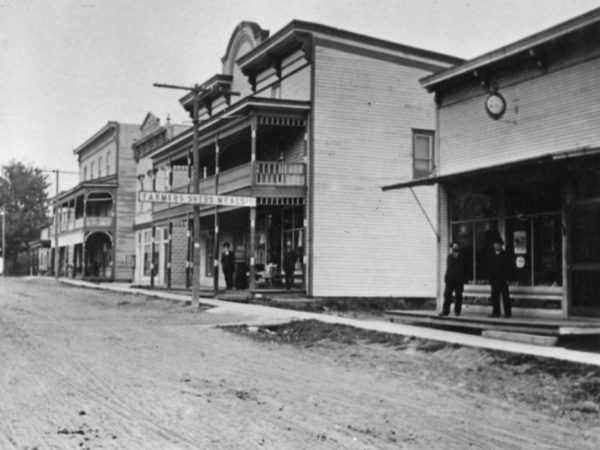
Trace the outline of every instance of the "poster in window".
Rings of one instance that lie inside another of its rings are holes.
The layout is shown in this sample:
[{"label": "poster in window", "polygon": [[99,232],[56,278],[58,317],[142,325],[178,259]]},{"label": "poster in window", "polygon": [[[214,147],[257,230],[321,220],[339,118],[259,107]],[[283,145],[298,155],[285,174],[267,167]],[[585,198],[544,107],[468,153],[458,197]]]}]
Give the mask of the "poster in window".
[{"label": "poster in window", "polygon": [[519,231],[514,231],[513,241],[514,247],[514,254],[518,255],[527,254],[527,235],[526,231],[521,230]]}]

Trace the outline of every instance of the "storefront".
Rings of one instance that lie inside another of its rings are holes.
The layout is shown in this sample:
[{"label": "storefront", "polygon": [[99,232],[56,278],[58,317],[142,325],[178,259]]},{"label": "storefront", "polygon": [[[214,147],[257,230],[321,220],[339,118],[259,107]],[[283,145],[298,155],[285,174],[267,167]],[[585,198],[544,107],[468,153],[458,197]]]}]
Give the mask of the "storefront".
[{"label": "storefront", "polygon": [[465,289],[466,310],[490,313],[490,292],[486,266],[492,240],[500,236],[512,261],[513,274],[510,286],[514,315],[543,317],[600,316],[600,238],[597,231],[600,224],[600,110],[600,92],[597,88],[600,71],[600,50],[595,44],[600,37],[600,8],[517,42],[421,80],[422,85],[435,95],[437,106],[437,168],[430,176],[389,185],[383,190],[404,189],[422,185],[438,185],[440,204],[438,212],[439,250],[438,306],[440,307],[447,250],[451,241],[459,241],[467,255],[469,276]]}]

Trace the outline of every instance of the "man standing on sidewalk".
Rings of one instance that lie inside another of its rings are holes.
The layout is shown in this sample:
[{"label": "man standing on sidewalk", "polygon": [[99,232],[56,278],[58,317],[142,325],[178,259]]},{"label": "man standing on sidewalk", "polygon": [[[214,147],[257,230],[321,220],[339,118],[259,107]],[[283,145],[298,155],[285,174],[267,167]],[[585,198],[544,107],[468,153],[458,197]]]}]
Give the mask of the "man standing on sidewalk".
[{"label": "man standing on sidewalk", "polygon": [[505,317],[510,318],[512,314],[511,303],[509,292],[508,282],[512,277],[512,261],[503,249],[504,241],[498,236],[493,243],[494,248],[489,263],[489,281],[491,288],[491,294],[492,312],[491,317],[500,317],[500,295],[502,298],[502,303]]},{"label": "man standing on sidewalk", "polygon": [[223,245],[223,251],[221,255],[221,264],[224,275],[227,290],[231,290],[233,287],[233,278],[235,265],[234,254],[230,249],[230,245],[227,241]]},{"label": "man standing on sidewalk", "polygon": [[466,261],[462,253],[459,242],[452,242],[450,246],[451,252],[447,257],[446,272],[444,277],[445,287],[443,295],[444,299],[441,316],[445,316],[449,315],[453,293],[455,294],[454,311],[456,316],[460,316],[462,305],[464,284],[467,280],[467,274]]},{"label": "man standing on sidewalk", "polygon": [[291,289],[294,283],[294,277],[295,267],[297,259],[297,254],[292,246],[292,242],[288,240],[286,244],[286,249],[284,250],[283,265],[283,269],[285,273],[285,284],[287,290]]}]

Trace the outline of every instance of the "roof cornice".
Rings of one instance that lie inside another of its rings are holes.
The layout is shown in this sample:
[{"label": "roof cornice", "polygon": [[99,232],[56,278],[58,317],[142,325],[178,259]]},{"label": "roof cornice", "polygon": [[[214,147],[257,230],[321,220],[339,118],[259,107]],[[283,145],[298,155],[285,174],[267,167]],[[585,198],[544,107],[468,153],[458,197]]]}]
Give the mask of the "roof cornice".
[{"label": "roof cornice", "polygon": [[449,64],[458,64],[463,62],[463,59],[444,54],[405,45],[333,27],[315,23],[298,20],[293,20],[272,36],[258,46],[239,58],[237,62],[241,69],[247,74],[252,70],[251,67],[255,65],[255,61],[266,55],[270,56],[276,48],[281,47],[285,48],[293,43],[298,41],[298,35],[305,34],[312,36],[317,35],[353,41],[368,45],[384,48],[389,51],[397,52],[410,55],[421,58],[428,58]]},{"label": "roof cornice", "polygon": [[600,7],[589,12],[527,37],[508,45],[482,55],[446,70],[425,77],[420,80],[421,84],[430,91],[435,90],[438,86],[451,84],[462,76],[485,68],[494,64],[501,64],[503,60],[507,60],[520,54],[532,51],[549,43],[567,35],[598,24],[600,21]]},{"label": "roof cornice", "polygon": [[82,144],[73,150],[73,153],[76,155],[84,150],[94,142],[106,134],[111,130],[117,130],[119,126],[118,122],[114,121],[109,121],[106,125],[91,137]]}]

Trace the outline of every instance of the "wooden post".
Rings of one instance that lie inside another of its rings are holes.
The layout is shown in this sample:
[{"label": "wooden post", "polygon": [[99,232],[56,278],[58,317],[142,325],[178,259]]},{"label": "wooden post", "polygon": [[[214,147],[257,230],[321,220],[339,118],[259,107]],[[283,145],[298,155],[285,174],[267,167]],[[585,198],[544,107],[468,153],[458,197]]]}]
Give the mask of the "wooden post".
[{"label": "wooden post", "polygon": [[[200,287],[199,283],[200,269],[200,213],[200,204],[193,204],[193,271],[192,294],[192,302],[199,306],[199,295]],[[200,176],[200,170],[199,131],[199,105],[200,87],[196,85],[193,91],[194,96],[193,105],[193,115],[192,119],[193,125],[193,194],[199,194]]]},{"label": "wooden post", "polygon": [[[218,296],[219,272],[219,229],[218,210],[218,206],[215,206],[214,211],[214,231],[213,254],[213,258],[214,262],[213,267],[213,285],[214,295]],[[215,195],[218,195],[219,189],[219,171],[220,173],[219,164],[219,147],[218,134],[215,138]]]},{"label": "wooden post", "polygon": [[191,285],[191,268],[192,242],[191,236],[192,236],[190,215],[188,213],[187,218],[187,224],[186,222],[187,230],[187,244],[186,267],[186,289],[189,289]]},{"label": "wooden post", "polygon": [[151,248],[150,265],[150,288],[153,289],[155,284],[155,277],[154,272],[155,266],[154,257],[156,246],[155,248],[156,232],[156,228],[154,224],[153,223],[151,228],[152,232]]},{"label": "wooden post", "polygon": [[[250,291],[253,291],[255,287],[255,274],[256,252],[256,207],[250,207],[250,254],[249,287]],[[256,162],[257,140],[257,117],[253,116],[251,119],[251,179],[252,193],[254,196],[254,189],[256,174]]]},{"label": "wooden post", "polygon": [[167,267],[167,287],[170,289],[172,285],[172,271],[171,267],[172,263],[172,241],[173,227],[173,223],[169,218],[168,227],[168,244]]},{"label": "wooden post", "polygon": [[250,207],[250,271],[249,269],[250,274],[249,287],[251,292],[255,289],[255,272],[256,250],[256,207]]}]

